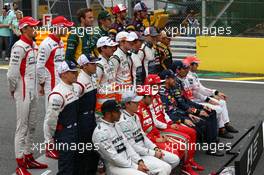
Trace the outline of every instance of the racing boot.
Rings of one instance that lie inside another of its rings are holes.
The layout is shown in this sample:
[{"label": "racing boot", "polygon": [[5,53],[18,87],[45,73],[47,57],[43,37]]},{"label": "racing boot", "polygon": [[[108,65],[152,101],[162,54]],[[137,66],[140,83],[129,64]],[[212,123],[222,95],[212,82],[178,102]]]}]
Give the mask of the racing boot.
[{"label": "racing boot", "polygon": [[24,155],[25,163],[27,169],[43,169],[48,168],[48,165],[47,164],[43,164],[36,161],[33,156],[32,154],[27,154],[29,155]]},{"label": "racing boot", "polygon": [[225,123],[225,128],[228,132],[232,133],[236,133],[240,132],[233,127],[233,126],[228,123],[226,125]]},{"label": "racing boot", "polygon": [[203,171],[206,169],[204,167],[200,165],[192,159],[192,160],[189,161],[189,162],[193,169],[197,170],[198,171]]},{"label": "racing boot", "polygon": [[31,175],[31,173],[27,171],[26,166],[24,160],[24,158],[16,158],[16,159],[18,166],[16,169],[16,175]]},{"label": "racing boot", "polygon": [[185,165],[184,164],[182,170],[181,168],[181,173],[185,175],[200,175],[198,173],[193,170],[191,165],[189,164]]},{"label": "racing boot", "polygon": [[59,156],[59,155],[58,151],[53,148],[51,144],[46,144],[46,157],[47,157],[58,160]]},{"label": "racing boot", "polygon": [[229,133],[225,128],[221,128],[220,127],[218,136],[222,138],[228,139],[232,139],[235,137]]}]

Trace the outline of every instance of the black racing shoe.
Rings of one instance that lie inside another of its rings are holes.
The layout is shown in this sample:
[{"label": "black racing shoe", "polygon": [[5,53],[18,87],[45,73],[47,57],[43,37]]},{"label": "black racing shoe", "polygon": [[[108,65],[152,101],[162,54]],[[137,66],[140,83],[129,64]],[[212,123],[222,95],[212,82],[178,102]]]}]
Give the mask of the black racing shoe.
[{"label": "black racing shoe", "polygon": [[235,137],[229,133],[229,132],[225,130],[225,131],[222,132],[220,131],[218,136],[222,138],[228,139],[232,139]]},{"label": "black racing shoe", "polygon": [[228,132],[233,133],[238,133],[239,131],[234,128],[234,127],[230,125],[226,125],[225,128]]},{"label": "black racing shoe", "polygon": [[224,155],[224,153],[218,150],[216,150],[210,149],[212,150],[209,150],[205,153],[208,155],[219,157],[225,156]]}]

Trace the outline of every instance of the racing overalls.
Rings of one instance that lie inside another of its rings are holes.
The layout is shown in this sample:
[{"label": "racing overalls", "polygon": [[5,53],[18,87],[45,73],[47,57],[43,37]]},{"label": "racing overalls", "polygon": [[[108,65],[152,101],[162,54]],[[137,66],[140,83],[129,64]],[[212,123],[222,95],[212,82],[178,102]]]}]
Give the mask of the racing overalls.
[{"label": "racing overalls", "polygon": [[163,150],[170,152],[176,155],[181,159],[184,155],[184,149],[180,149],[180,146],[183,145],[181,142],[170,136],[168,138],[170,139],[165,142],[157,142],[157,139],[162,137],[163,136],[157,128],[156,128],[152,118],[152,114],[149,106],[145,105],[143,102],[139,102],[139,104],[137,114],[140,120],[141,125],[143,130],[146,134],[148,138],[160,148]]},{"label": "racing overalls", "polygon": [[[47,99],[49,95],[55,86],[60,82],[60,78],[58,73],[57,70],[62,61],[64,61],[65,57],[64,45],[62,40],[51,33],[47,38],[43,40],[39,47],[39,50],[37,60],[37,72],[39,84],[44,87],[45,95],[45,112],[47,109],[48,99]],[[51,139],[49,135],[45,129],[44,130],[44,136],[45,142],[46,142]]]},{"label": "racing overalls", "polygon": [[160,71],[169,69],[173,62],[172,57],[172,53],[169,46],[166,45],[161,42],[158,42],[157,45],[157,50],[159,55],[160,65]]},{"label": "racing overalls", "polygon": [[153,121],[155,125],[160,131],[162,134],[176,138],[184,143],[189,145],[186,145],[185,160],[189,162],[194,159],[193,158],[195,153],[195,148],[191,147],[195,145],[193,144],[196,143],[196,132],[194,129],[178,124],[176,124],[178,129],[176,130],[170,127],[173,123],[173,122],[166,113],[163,106],[160,95],[158,94],[154,96],[152,98],[152,103],[150,106],[153,118]]},{"label": "racing overalls", "polygon": [[[188,75],[187,76],[184,81],[186,83],[185,84],[184,88],[187,89],[187,88],[191,90],[192,92],[193,97],[191,98],[192,100],[193,101],[209,107],[210,108],[214,109],[217,113],[218,125],[219,128],[223,128],[224,127],[226,123],[230,122],[227,106],[225,100],[218,100],[210,96],[214,96],[217,91],[217,90],[207,88],[203,86],[199,80],[198,76],[196,73],[189,71]],[[209,103],[208,104],[209,100],[212,100],[218,103],[220,105],[213,105]]]},{"label": "racing overalls", "polygon": [[141,158],[134,150],[128,142],[123,134],[121,130],[116,124],[117,123],[111,123],[106,121],[101,118],[100,121],[94,131],[92,139],[94,144],[98,147],[98,151],[104,160],[107,172],[107,174],[116,175],[123,175],[127,174],[140,175],[146,175],[146,174],[138,170],[137,171],[139,161],[142,160]]},{"label": "racing overalls", "polygon": [[[193,102],[187,98],[186,97],[187,92],[184,92],[182,81],[177,76],[176,81],[176,86],[170,90],[171,95],[174,99],[177,107],[182,111],[178,112],[183,114],[181,115],[187,116],[187,118],[190,113],[192,114],[197,116],[201,113],[199,112],[205,108],[201,105],[197,103]],[[212,143],[216,142],[217,138],[217,123],[216,112],[215,110],[209,111],[204,110],[209,114],[209,117],[199,117],[203,120],[198,121],[200,122],[195,123],[196,127],[195,126],[198,136],[199,134],[201,140],[203,136],[204,136],[207,143]],[[189,110],[190,112],[187,111]]]},{"label": "racing overalls", "polygon": [[80,56],[82,54],[86,55],[88,57],[91,55],[98,56],[94,49],[96,48],[96,42],[94,41],[93,34],[92,28],[92,27],[83,28],[81,27],[77,27],[76,30],[78,30],[74,33],[71,33],[68,37],[67,41],[67,45],[65,57],[65,60],[69,60],[74,62],[77,66],[78,65],[77,60]]},{"label": "racing overalls", "polygon": [[129,62],[131,69],[131,73],[133,85],[139,85],[143,84],[144,80],[143,78],[142,80],[143,67],[142,63],[144,56],[144,52],[141,50],[137,51],[139,52],[134,51],[133,50],[130,58],[129,56]]},{"label": "racing overalls", "polygon": [[138,18],[134,18],[136,19],[133,19],[132,24],[135,28],[136,32],[137,30],[142,36],[144,33],[145,27],[143,23],[143,19]]},{"label": "racing overalls", "polygon": [[110,58],[109,64],[114,73],[115,81],[114,85],[114,89],[116,92],[116,98],[118,98],[118,100],[116,101],[120,102],[122,98],[122,94],[125,93],[133,88],[132,83],[131,68],[129,62],[131,54],[132,53],[125,53],[119,46],[116,51],[114,53]]},{"label": "racing overalls", "polygon": [[125,30],[127,26],[127,25],[131,23],[130,20],[131,19],[126,18],[125,20],[121,21],[120,20],[116,18],[114,22],[111,26],[110,29],[114,29],[116,32],[117,33],[122,32],[120,31],[125,31]]},{"label": "racing overalls", "polygon": [[146,76],[147,78],[148,74],[157,74],[158,72],[157,66],[155,65],[159,65],[159,61],[156,58],[156,49],[153,47],[155,47],[152,43],[145,41],[142,45],[142,49],[144,53],[144,57],[142,62],[143,66],[143,72],[142,76],[144,81]]},{"label": "racing overalls", "polygon": [[109,65],[114,69],[112,69],[115,74],[115,81],[116,83],[121,85],[132,84],[131,72],[129,62],[129,58],[127,58],[131,56],[131,53],[125,53],[119,46],[117,49],[110,58]]},{"label": "racing overalls", "polygon": [[43,121],[46,123],[44,125],[50,134],[54,137],[55,141],[49,141],[49,143],[54,143],[56,148],[59,152],[58,167],[58,171],[57,175],[76,175],[78,170],[77,165],[77,151],[76,149],[78,141],[78,130],[77,126],[78,110],[78,95],[76,90],[73,85],[69,85],[61,81],[52,91],[48,98],[48,106],[47,110],[46,115],[47,120]]},{"label": "racing overalls", "polygon": [[[176,167],[177,166],[179,162],[179,158],[175,155],[166,151],[163,151],[164,155],[161,159],[161,160],[154,157],[155,155],[155,150],[154,150],[157,146],[148,138],[142,129],[141,126],[138,116],[136,114],[132,115],[130,114],[125,110],[123,110],[119,122],[117,123],[120,127],[123,133],[126,137],[128,141],[130,144],[134,149],[142,158],[148,167],[157,167],[163,170],[159,173],[165,172],[165,174],[170,174],[172,168]],[[167,165],[168,162],[171,166]],[[167,162],[166,164],[163,161]]]},{"label": "racing overalls", "polygon": [[110,66],[109,59],[105,58],[101,55],[99,57],[100,61],[97,62],[97,68],[96,73],[97,75],[98,89],[96,97],[96,112],[97,116],[102,116],[101,111],[101,107],[104,102],[108,100],[114,100],[120,101],[120,100],[114,88],[115,82],[115,77],[113,67]]},{"label": "racing overalls", "polygon": [[14,92],[14,98],[16,102],[16,109],[17,119],[15,137],[15,154],[16,158],[22,158],[24,153],[26,155],[33,153],[31,149],[33,142],[33,136],[35,132],[36,119],[37,113],[37,93],[36,70],[37,46],[33,41],[27,39],[23,34],[18,42],[16,42],[12,48],[9,66],[7,74],[8,83],[10,92]]},{"label": "racing overalls", "polygon": [[108,36],[108,31],[103,28],[102,26],[99,26],[95,28],[95,32],[96,31],[93,36],[93,41],[95,42],[95,46],[96,44],[99,39],[100,38],[104,36]]},{"label": "racing overalls", "polygon": [[77,82],[76,85],[78,85],[81,92],[80,91],[81,96],[79,99],[79,112],[77,124],[78,124],[78,128],[79,132],[78,131],[79,138],[78,143],[81,143],[90,147],[92,147],[87,150],[86,148],[84,152],[78,154],[78,171],[80,175],[89,175],[96,174],[99,158],[99,154],[91,148],[94,148],[92,141],[92,135],[95,128],[96,127],[95,112],[96,97],[97,89],[96,75],[95,74],[91,75],[89,75],[82,70],[81,70],[78,76]]}]

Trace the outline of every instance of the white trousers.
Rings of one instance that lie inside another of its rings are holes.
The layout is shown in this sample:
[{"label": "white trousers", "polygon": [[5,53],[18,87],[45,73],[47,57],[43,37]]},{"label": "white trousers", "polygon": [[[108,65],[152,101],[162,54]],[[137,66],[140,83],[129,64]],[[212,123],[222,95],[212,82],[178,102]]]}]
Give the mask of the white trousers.
[{"label": "white trousers", "polygon": [[145,164],[148,168],[150,170],[148,174],[155,175],[153,174],[160,175],[170,175],[172,169],[171,165],[167,163],[164,161],[152,156],[141,156]]},{"label": "white trousers", "polygon": [[166,162],[171,165],[172,169],[173,169],[177,166],[178,166],[180,162],[180,158],[176,155],[167,151],[162,150],[162,151],[164,154],[163,158],[161,160],[165,161]]},{"label": "white trousers", "polygon": [[[45,143],[48,143],[53,139],[49,131],[46,120],[47,120],[46,114],[45,117],[44,115],[43,130]],[[50,91],[46,91],[45,89],[45,115],[47,111],[48,105],[48,97],[51,92]]]},{"label": "white trousers", "polygon": [[132,168],[124,168],[115,166],[109,165],[109,171],[107,171],[111,174],[109,175],[147,175],[147,174],[136,169]]},{"label": "white trousers", "polygon": [[220,104],[218,105],[214,105],[207,103],[199,103],[201,104],[209,107],[210,108],[211,108],[215,110],[217,114],[218,126],[219,128],[223,128],[224,127],[226,123],[230,122],[229,116],[227,108],[227,105],[225,101],[223,100],[218,100],[213,98],[209,98],[212,100]]},{"label": "white trousers", "polygon": [[22,158],[24,153],[25,154],[32,154],[33,138],[35,131],[36,124],[37,104],[37,97],[28,93],[25,94],[25,98],[23,98],[22,94],[15,92],[14,96],[16,103],[16,110],[17,116],[15,138],[15,154],[16,158]]}]

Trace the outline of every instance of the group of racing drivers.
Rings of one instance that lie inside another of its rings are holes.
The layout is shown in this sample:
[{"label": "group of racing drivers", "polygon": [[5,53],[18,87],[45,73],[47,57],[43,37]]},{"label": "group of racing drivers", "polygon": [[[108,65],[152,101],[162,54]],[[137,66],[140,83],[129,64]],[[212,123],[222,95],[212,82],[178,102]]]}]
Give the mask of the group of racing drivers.
[{"label": "group of racing drivers", "polygon": [[[34,159],[32,148],[36,122],[38,96],[45,96],[45,113],[43,126],[46,149],[46,156],[58,160],[58,175],[92,175],[98,173],[121,175],[131,174],[136,175],[152,174],[169,175],[175,167],[179,166],[182,174],[197,175],[199,171],[203,171],[204,167],[194,161],[197,144],[208,144],[206,154],[214,156],[221,156],[225,155],[216,147],[219,142],[218,137],[229,139],[234,137],[230,134],[238,132],[230,123],[226,101],[227,97],[224,93],[214,89],[210,89],[202,85],[196,72],[200,61],[195,56],[189,56],[180,61],[173,61],[169,44],[171,39],[165,30],[158,31],[154,26],[145,27],[142,21],[147,17],[147,8],[141,1],[134,6],[134,16],[132,20],[127,20],[126,8],[123,4],[114,5],[112,13],[115,17],[113,24],[110,14],[106,11],[101,11],[98,16],[98,22],[97,33],[86,33],[82,36],[77,33],[69,34],[66,51],[61,37],[67,34],[65,28],[73,27],[74,23],[61,16],[55,17],[51,22],[53,29],[38,47],[33,40],[36,35],[35,28],[40,22],[32,17],[24,17],[19,22],[19,28],[22,34],[20,40],[13,45],[7,76],[10,94],[16,100],[17,120],[15,136],[15,152],[17,164],[16,175],[28,175],[32,174],[26,169],[44,169],[49,166]],[[76,13],[82,30],[93,26],[94,18],[92,9],[81,9]],[[83,153],[72,147],[81,144],[88,145]]]}]

